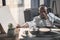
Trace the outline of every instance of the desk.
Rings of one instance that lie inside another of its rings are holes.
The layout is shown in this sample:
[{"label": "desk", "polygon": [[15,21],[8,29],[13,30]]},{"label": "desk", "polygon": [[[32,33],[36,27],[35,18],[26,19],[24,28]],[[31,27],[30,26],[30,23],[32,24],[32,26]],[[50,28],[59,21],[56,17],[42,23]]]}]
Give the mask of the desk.
[{"label": "desk", "polygon": [[[49,35],[49,32],[48,35],[45,34],[45,35],[41,35],[39,34],[39,37],[33,37],[33,38],[25,37],[24,40],[55,40],[55,39],[57,40],[57,39],[60,40],[60,34],[55,33],[55,35],[53,35],[54,33],[50,33],[51,35]],[[24,32],[23,30],[25,30],[25,31],[30,31],[30,29],[29,28],[22,28],[20,29],[21,33],[22,31]],[[33,30],[31,30],[32,32]],[[22,30],[21,30],[22,29]],[[59,31],[59,30],[58,31]],[[22,40],[22,39],[21,40]]]},{"label": "desk", "polygon": [[28,37],[28,36],[23,39],[24,40],[60,40],[60,34],[57,34],[53,35],[54,33],[51,35],[46,35],[42,34],[44,35],[39,35],[39,37],[30,37],[32,38]]},{"label": "desk", "polygon": [[8,38],[7,34],[0,34],[0,40],[15,40],[15,36],[9,37]]}]

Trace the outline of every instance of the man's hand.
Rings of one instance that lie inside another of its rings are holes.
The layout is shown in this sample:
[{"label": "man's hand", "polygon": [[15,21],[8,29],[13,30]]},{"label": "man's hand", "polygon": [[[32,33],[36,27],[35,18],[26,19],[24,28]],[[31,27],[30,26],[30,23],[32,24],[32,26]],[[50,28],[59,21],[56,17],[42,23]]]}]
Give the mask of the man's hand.
[{"label": "man's hand", "polygon": [[25,23],[20,27],[24,28],[28,28],[29,27],[28,23]]}]

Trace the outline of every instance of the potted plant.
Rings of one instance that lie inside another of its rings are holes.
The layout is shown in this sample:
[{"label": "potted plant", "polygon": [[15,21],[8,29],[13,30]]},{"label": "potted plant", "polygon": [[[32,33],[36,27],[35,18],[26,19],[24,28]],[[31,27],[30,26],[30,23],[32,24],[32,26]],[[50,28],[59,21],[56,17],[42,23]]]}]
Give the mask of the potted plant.
[{"label": "potted plant", "polygon": [[8,33],[7,33],[9,37],[15,36],[14,35],[14,31],[13,24],[11,23],[9,23],[8,28]]}]

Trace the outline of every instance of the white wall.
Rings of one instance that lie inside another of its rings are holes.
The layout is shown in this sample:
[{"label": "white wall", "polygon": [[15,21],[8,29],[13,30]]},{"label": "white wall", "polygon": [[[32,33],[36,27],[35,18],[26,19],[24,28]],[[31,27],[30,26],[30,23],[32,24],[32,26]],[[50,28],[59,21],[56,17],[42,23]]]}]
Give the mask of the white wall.
[{"label": "white wall", "polygon": [[19,7],[19,13],[18,18],[20,26],[21,25],[25,23],[24,14],[24,7],[22,6],[23,7]]},{"label": "white wall", "polygon": [[17,0],[6,0],[6,5],[8,5],[9,9],[11,13],[11,14],[16,22],[16,23],[20,22],[18,20],[18,4],[17,6],[18,2]]},{"label": "white wall", "polygon": [[24,6],[19,7],[19,24],[21,25],[25,23],[24,12],[25,9],[31,8],[31,0],[24,0]]},{"label": "white wall", "polygon": [[16,23],[14,19],[11,14],[9,9],[8,6],[3,6],[5,7],[1,7],[0,10],[0,22],[2,25],[2,26],[6,33],[7,33],[8,29],[8,24],[11,23],[13,24],[13,27],[16,27]]},{"label": "white wall", "polygon": [[2,5],[2,0],[0,0],[0,8]]},{"label": "white wall", "polygon": [[31,0],[24,0],[24,9],[31,8]]},{"label": "white wall", "polygon": [[18,1],[20,0],[6,0],[7,3],[6,3],[9,7],[12,15],[16,22],[16,23],[21,25],[21,24],[25,23],[24,14],[24,10],[28,8],[31,8],[31,0],[24,0],[24,6],[18,7]]}]

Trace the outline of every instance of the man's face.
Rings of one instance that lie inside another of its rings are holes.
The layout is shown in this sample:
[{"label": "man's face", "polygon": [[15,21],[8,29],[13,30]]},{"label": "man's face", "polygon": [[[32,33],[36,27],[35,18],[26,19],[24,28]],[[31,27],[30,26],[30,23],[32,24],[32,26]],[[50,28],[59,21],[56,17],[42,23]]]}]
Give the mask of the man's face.
[{"label": "man's face", "polygon": [[47,8],[43,7],[41,7],[40,10],[40,15],[42,19],[46,19],[47,15]]}]

